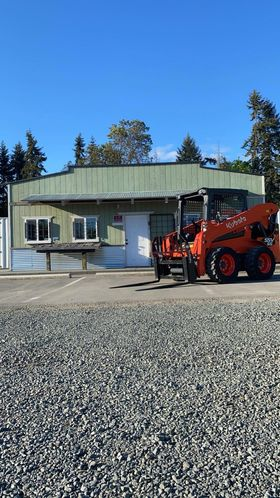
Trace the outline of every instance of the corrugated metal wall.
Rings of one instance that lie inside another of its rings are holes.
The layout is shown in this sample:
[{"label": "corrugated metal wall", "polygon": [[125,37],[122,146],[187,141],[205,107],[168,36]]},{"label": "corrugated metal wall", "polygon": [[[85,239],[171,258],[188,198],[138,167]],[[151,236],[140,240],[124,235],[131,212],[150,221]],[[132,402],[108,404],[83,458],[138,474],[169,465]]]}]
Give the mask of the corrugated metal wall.
[{"label": "corrugated metal wall", "polygon": [[73,253],[64,253],[66,254],[58,253],[52,253],[51,256],[51,267],[52,271],[70,270],[81,270],[82,268],[82,259],[81,254]]},{"label": "corrugated metal wall", "polygon": [[125,267],[125,246],[114,247],[106,246],[100,248],[94,253],[88,255],[88,269],[114,268],[121,268]]},{"label": "corrugated metal wall", "polygon": [[38,179],[12,184],[12,201],[19,201],[30,194],[75,193],[129,192],[140,191],[178,190],[182,189],[195,190],[202,187],[231,188],[243,188],[253,193],[263,195],[263,179],[259,176],[225,171],[213,168],[204,168],[197,164],[178,164],[152,164],[148,165],[89,167],[71,168],[70,172],[63,172],[52,175],[47,175]]},{"label": "corrugated metal wall", "polygon": [[[90,270],[112,268],[121,268],[125,267],[125,246],[107,246],[99,248],[95,253],[88,253],[88,269]],[[43,253],[36,253],[36,251],[31,249],[13,249],[11,267],[12,271],[30,271],[35,270],[42,271],[46,271],[46,255]],[[65,254],[51,253],[51,265],[52,271],[66,271],[82,270],[82,261],[81,254],[73,253]]]},{"label": "corrugated metal wall", "polygon": [[33,271],[31,270],[46,271],[46,258],[45,254],[41,253],[37,253],[31,249],[15,249],[17,250],[12,250],[11,255],[11,267],[12,271]]}]

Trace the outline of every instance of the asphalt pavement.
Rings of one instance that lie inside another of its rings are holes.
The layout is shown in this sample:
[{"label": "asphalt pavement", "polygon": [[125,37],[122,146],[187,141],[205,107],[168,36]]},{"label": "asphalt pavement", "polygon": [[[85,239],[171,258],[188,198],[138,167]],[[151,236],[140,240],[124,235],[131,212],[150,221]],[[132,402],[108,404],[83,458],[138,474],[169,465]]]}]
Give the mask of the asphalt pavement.
[{"label": "asphalt pavement", "polygon": [[143,274],[138,272],[124,273],[117,273],[81,274],[73,275],[69,274],[53,275],[49,279],[44,275],[38,275],[32,278],[28,275],[15,278],[0,278],[0,306],[37,305],[47,304],[52,305],[61,305],[111,303],[149,302],[175,300],[227,299],[234,300],[247,300],[272,297],[276,298],[280,296],[280,271],[278,270],[271,280],[263,282],[252,282],[244,275],[239,277],[236,283],[220,285],[212,282],[207,278],[200,279],[194,284],[187,284],[167,279],[156,282],[152,273],[147,272]]}]

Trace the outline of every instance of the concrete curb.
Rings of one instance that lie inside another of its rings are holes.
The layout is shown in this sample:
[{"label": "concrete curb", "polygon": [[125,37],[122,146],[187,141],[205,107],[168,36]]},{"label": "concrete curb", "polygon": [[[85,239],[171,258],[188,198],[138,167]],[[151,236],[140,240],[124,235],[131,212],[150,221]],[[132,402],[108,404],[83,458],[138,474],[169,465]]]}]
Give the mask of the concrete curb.
[{"label": "concrete curb", "polygon": [[124,275],[149,275],[153,274],[153,268],[143,269],[136,269],[124,269],[96,270],[89,270],[83,271],[81,270],[65,272],[13,272],[4,270],[0,271],[0,279],[17,279],[48,278],[52,278],[65,277],[72,278],[80,276],[84,276],[89,275],[89,276]]},{"label": "concrete curb", "polygon": [[[94,276],[110,276],[115,275],[122,276],[131,275],[148,276],[154,273],[153,267],[149,268],[114,269],[102,270],[87,270],[83,271],[81,270],[65,272],[31,272],[13,272],[5,270],[0,270],[0,279],[21,279],[44,278],[60,278],[58,277],[66,278],[64,277],[72,278],[89,275]],[[280,275],[280,264],[276,265],[275,275]]]},{"label": "concrete curb", "polygon": [[0,280],[3,279],[7,279],[14,280],[19,279],[17,280],[40,278],[51,278],[66,277],[70,278],[70,274],[68,273],[61,273],[57,274],[55,273],[53,274],[17,274],[13,275],[11,274],[5,275],[1,275],[0,273]]},{"label": "concrete curb", "polygon": [[154,272],[150,271],[133,271],[121,272],[123,273],[111,271],[109,272],[96,272],[96,276],[102,276],[111,275],[109,276],[116,275],[120,276],[122,275],[126,276],[127,275],[150,275]]}]

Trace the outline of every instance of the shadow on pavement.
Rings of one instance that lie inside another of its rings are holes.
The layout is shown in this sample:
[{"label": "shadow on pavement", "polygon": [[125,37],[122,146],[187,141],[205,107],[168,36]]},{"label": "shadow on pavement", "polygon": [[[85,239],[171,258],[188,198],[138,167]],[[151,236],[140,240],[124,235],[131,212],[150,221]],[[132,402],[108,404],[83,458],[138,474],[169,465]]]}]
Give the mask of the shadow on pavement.
[{"label": "shadow on pavement", "polygon": [[126,288],[133,287],[142,286],[157,283],[159,282],[156,280],[152,280],[154,281],[144,282],[138,283],[128,284],[117,286],[110,287],[110,289]]},{"label": "shadow on pavement", "polygon": [[[186,285],[190,287],[194,285],[201,284],[202,282],[203,281],[198,281],[192,284],[188,282],[183,282],[185,281],[179,282],[173,281],[172,283],[163,285],[157,285],[156,287],[152,287],[143,289],[136,289],[136,292],[150,291],[174,288],[175,287],[186,286]],[[213,285],[213,282],[208,281],[204,281],[204,283]]]},{"label": "shadow on pavement", "polygon": [[[198,279],[195,283],[191,284],[187,282],[174,282],[169,284],[161,285],[157,285],[156,287],[152,287],[143,289],[136,289],[137,292],[149,291],[165,289],[173,288],[173,287],[185,285],[191,286],[196,285],[196,286],[203,285],[209,285],[213,286],[220,285],[230,285],[254,283],[263,283],[267,282],[269,283],[276,282],[280,282],[280,275],[274,275],[271,279],[265,280],[250,280],[247,276],[243,276],[239,277],[236,281],[226,284],[220,284],[213,282],[208,279]],[[156,280],[155,283],[159,283]],[[153,283],[152,281],[148,283]],[[139,285],[145,285],[144,284]]]},{"label": "shadow on pavement", "polygon": [[[132,288],[139,287],[143,287],[148,285],[157,284],[157,286],[144,289],[140,289],[137,291],[145,291],[171,288],[175,286],[190,285],[188,286],[195,285],[221,285],[211,281],[207,278],[204,279],[198,279],[195,283],[191,284],[187,282],[180,281],[178,282],[172,280],[169,284],[166,283],[162,285],[156,280],[141,282],[133,283],[110,287],[110,289]],[[280,282],[280,275],[278,274],[266,281],[259,280],[253,281],[249,279],[246,275],[238,277],[236,281],[225,285],[233,285],[252,282],[252,283],[263,282],[263,283],[268,282]],[[168,279],[164,279],[165,281]]]}]

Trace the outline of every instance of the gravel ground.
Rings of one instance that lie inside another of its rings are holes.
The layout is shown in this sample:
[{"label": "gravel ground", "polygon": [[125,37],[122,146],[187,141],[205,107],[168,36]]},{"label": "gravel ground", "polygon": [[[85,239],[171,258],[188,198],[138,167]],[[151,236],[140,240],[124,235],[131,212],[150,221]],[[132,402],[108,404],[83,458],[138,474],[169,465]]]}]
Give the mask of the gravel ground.
[{"label": "gravel ground", "polygon": [[279,301],[264,300],[260,302],[234,303],[227,302],[163,303],[131,305],[59,308],[43,307],[4,309],[0,310],[0,339],[1,351],[0,374],[0,496],[7,497],[172,497],[227,498],[242,497],[259,498],[280,497],[279,466],[279,333]]}]

